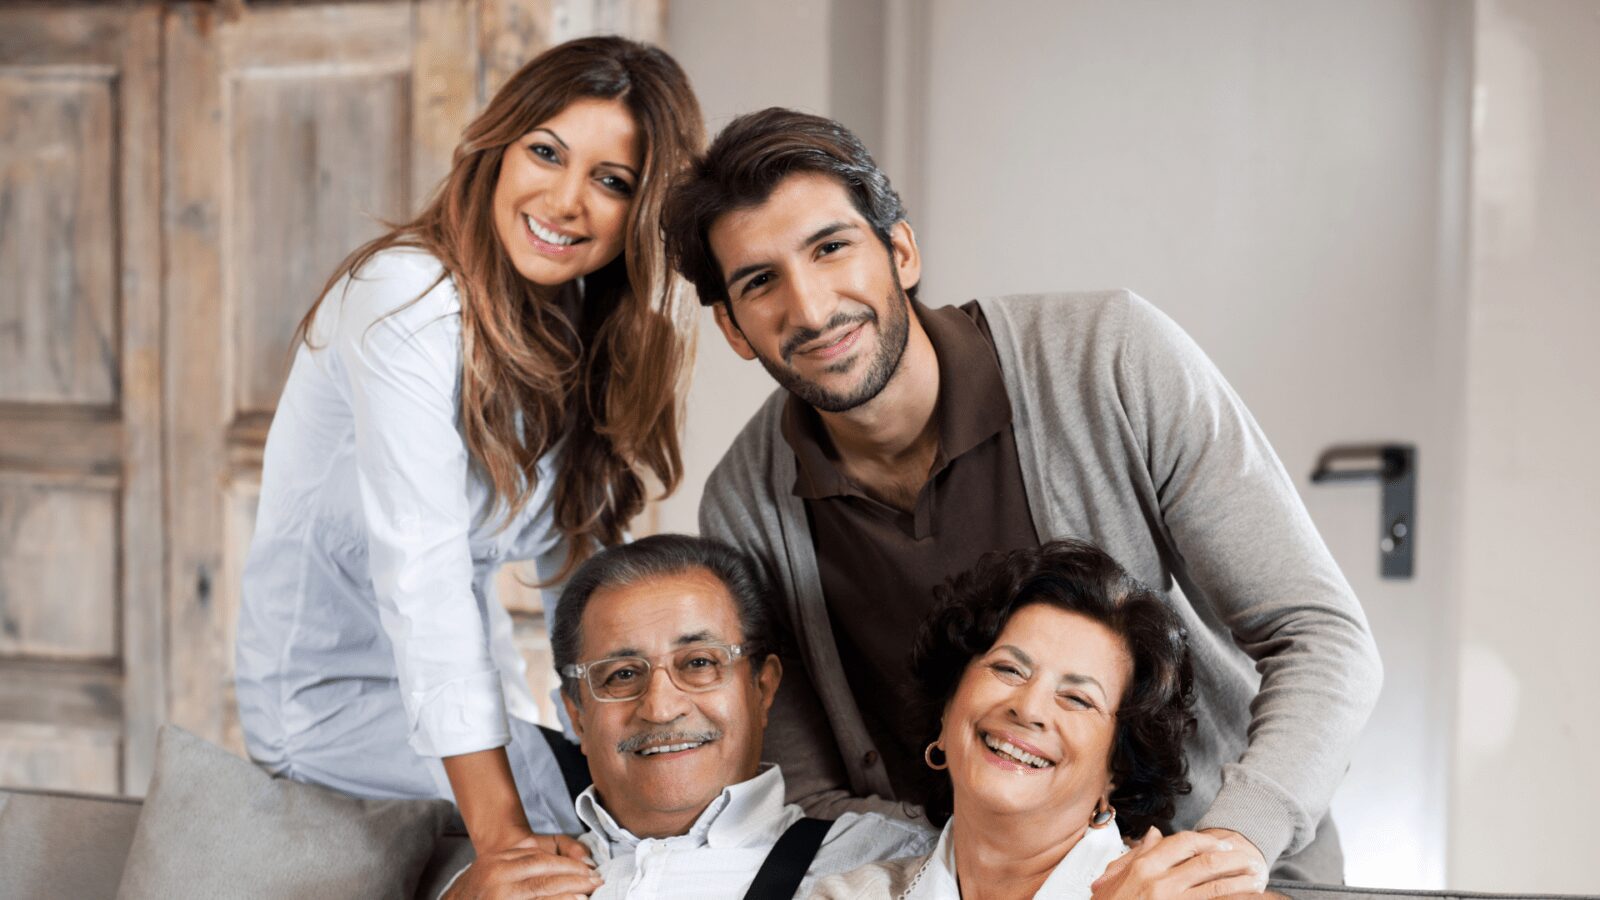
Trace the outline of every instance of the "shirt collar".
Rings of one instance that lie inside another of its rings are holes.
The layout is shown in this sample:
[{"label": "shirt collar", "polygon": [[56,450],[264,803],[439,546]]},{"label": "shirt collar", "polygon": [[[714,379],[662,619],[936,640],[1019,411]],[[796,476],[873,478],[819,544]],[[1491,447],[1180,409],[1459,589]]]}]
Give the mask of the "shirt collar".
[{"label": "shirt collar", "polygon": [[[686,843],[692,847],[728,848],[772,845],[791,820],[784,802],[785,785],[777,765],[763,763],[757,775],[746,781],[726,787],[697,818],[687,834],[659,839],[669,843]],[[619,824],[603,806],[592,784],[582,792],[575,801],[576,814],[608,858],[632,853],[643,840]]]},{"label": "shirt collar", "polygon": [[[1073,900],[1090,897],[1090,886],[1104,871],[1109,863],[1127,851],[1117,827],[1090,828],[1058,864],[1034,896],[1034,900]],[[903,896],[904,900],[927,900],[959,896],[952,833],[952,819],[942,830],[935,848]]]},{"label": "shirt collar", "polygon": [[[935,413],[939,422],[940,445],[929,478],[954,460],[1010,425],[1012,417],[1002,375],[992,343],[968,314],[957,307],[930,308],[911,300],[914,311],[935,352],[940,374],[940,392]],[[838,470],[831,439],[816,410],[791,394],[787,400],[780,425],[781,433],[795,454],[797,471],[793,494],[805,500],[859,493]]]}]

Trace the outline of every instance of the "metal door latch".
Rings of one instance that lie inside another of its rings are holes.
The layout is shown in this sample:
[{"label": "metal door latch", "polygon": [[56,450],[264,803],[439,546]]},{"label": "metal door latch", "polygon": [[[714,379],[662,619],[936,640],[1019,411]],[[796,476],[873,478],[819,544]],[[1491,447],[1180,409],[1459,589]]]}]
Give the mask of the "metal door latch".
[{"label": "metal door latch", "polygon": [[1381,576],[1387,579],[1409,579],[1413,574],[1416,535],[1415,492],[1417,469],[1417,449],[1411,444],[1383,444],[1379,445],[1343,445],[1329,448],[1322,453],[1311,476],[1312,483],[1377,480],[1382,483],[1379,540]]}]

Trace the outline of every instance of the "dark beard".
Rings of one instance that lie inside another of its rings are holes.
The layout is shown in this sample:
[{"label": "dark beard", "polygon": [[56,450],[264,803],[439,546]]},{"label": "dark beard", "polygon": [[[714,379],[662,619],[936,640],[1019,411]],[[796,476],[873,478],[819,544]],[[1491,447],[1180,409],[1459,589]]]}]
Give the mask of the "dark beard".
[{"label": "dark beard", "polygon": [[[897,371],[908,341],[910,309],[909,299],[897,280],[887,299],[888,320],[881,324],[878,346],[860,383],[847,394],[836,393],[806,379],[786,364],[796,348],[815,340],[823,334],[852,322],[878,323],[877,314],[870,312],[855,317],[839,316],[818,331],[803,331],[790,336],[781,351],[785,361],[781,363],[758,354],[760,363],[780,385],[803,402],[821,412],[840,413],[849,411],[875,398],[887,385]],[[843,370],[854,361],[848,360],[826,370],[830,373]]]}]

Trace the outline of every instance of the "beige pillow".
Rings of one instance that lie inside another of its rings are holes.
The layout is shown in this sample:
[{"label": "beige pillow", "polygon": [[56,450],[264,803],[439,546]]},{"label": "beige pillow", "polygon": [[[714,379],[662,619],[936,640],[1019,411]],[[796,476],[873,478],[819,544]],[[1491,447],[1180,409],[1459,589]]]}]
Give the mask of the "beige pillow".
[{"label": "beige pillow", "polygon": [[454,809],[444,800],[363,800],[316,786],[273,778],[250,763],[170,724],[159,733],[156,769],[133,839],[118,893],[119,900],[243,897],[282,898],[411,898],[443,825]]}]

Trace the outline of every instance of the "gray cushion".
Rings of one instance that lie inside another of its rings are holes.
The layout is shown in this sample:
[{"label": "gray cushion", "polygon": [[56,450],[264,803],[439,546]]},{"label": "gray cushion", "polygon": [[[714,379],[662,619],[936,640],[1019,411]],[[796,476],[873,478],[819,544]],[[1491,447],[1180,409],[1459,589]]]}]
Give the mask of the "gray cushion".
[{"label": "gray cushion", "polygon": [[107,898],[115,895],[140,810],[137,800],[0,790],[0,898]]},{"label": "gray cushion", "polygon": [[443,800],[362,800],[319,787],[271,777],[253,765],[176,727],[164,725],[159,736],[156,770],[139,819],[117,896],[123,899],[232,897],[313,898],[411,897],[453,805]]}]

